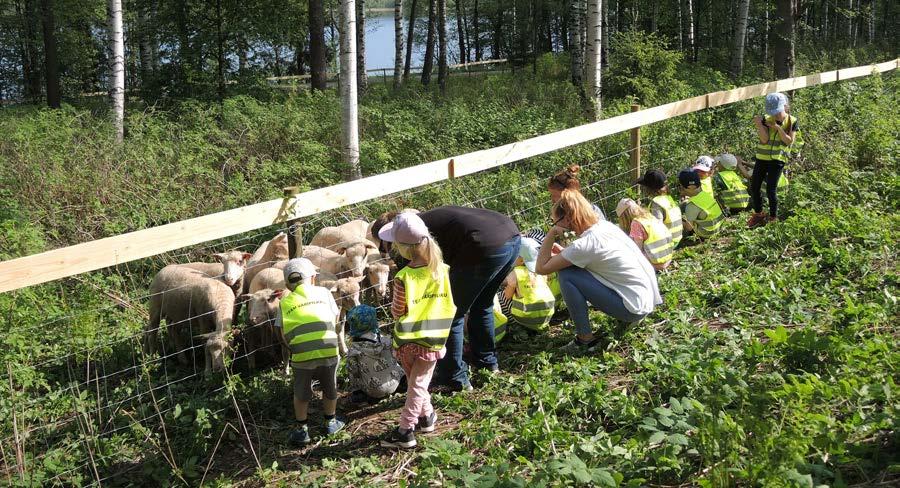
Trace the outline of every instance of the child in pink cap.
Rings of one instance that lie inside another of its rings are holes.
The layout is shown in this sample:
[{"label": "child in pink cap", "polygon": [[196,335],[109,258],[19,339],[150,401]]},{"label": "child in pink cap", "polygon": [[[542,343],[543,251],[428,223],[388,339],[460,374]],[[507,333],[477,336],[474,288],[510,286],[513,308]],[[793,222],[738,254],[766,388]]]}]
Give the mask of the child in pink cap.
[{"label": "child in pink cap", "polygon": [[426,225],[418,215],[405,211],[380,229],[378,235],[381,240],[390,242],[409,263],[397,273],[394,281],[392,311],[395,321],[393,339],[395,354],[407,376],[408,389],[406,402],[401,412],[399,426],[388,434],[381,442],[382,446],[389,447],[410,448],[416,446],[415,431],[426,433],[434,431],[437,418],[428,389],[437,361],[443,357],[446,351],[445,346],[456,311],[450,287],[449,268],[443,261],[441,249],[431,235]]}]

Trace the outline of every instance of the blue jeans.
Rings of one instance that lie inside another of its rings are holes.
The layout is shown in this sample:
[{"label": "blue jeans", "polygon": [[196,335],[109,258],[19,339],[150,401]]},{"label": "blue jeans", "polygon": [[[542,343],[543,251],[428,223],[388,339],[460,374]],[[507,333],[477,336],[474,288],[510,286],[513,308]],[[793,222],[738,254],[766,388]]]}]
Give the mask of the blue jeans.
[{"label": "blue jeans", "polygon": [[511,271],[519,252],[521,238],[518,234],[499,247],[491,251],[477,264],[457,266],[452,266],[450,270],[450,282],[453,299],[457,309],[446,345],[447,351],[445,357],[438,362],[436,376],[439,383],[469,384],[468,368],[463,359],[463,334],[466,314],[468,314],[468,332],[472,355],[476,367],[491,368],[498,364],[494,336],[493,299],[505,277]]},{"label": "blue jeans", "polygon": [[562,294],[571,318],[575,324],[577,335],[587,335],[593,333],[588,313],[588,302],[602,312],[624,322],[635,322],[643,319],[646,315],[634,314],[627,309],[621,296],[612,289],[599,281],[587,270],[573,265],[559,271],[558,276]]}]

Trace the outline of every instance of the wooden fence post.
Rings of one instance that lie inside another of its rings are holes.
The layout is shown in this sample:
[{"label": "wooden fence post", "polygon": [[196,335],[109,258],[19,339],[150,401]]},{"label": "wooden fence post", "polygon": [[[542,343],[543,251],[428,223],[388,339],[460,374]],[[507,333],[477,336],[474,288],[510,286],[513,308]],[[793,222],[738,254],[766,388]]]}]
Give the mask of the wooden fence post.
[{"label": "wooden fence post", "polygon": [[[299,250],[302,245],[302,232],[300,219],[295,219],[287,222],[288,226],[288,247],[289,259],[301,257]],[[299,194],[299,188],[295,186],[290,187],[286,187],[283,189],[285,202],[287,204]],[[301,245],[298,247],[298,240]]]},{"label": "wooden fence post", "polygon": [[[632,181],[639,179],[641,176],[641,156],[640,152],[641,148],[641,138],[640,127],[637,127],[631,130],[630,151],[630,157],[633,173]],[[632,104],[631,108],[631,112],[636,112],[640,110],[640,105],[636,104]]]}]

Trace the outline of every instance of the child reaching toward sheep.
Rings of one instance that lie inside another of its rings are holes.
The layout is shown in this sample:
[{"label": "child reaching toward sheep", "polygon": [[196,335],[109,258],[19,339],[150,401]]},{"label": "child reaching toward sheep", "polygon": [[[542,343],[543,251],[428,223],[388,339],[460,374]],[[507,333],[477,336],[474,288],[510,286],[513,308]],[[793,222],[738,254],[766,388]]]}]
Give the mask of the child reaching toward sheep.
[{"label": "child reaching toward sheep", "polygon": [[509,318],[517,324],[532,332],[542,332],[546,330],[554,313],[556,302],[554,294],[548,285],[547,277],[534,273],[535,263],[540,245],[535,239],[526,237],[522,239],[519,254],[513,269],[506,277],[502,291],[501,303],[505,302],[508,306]]}]

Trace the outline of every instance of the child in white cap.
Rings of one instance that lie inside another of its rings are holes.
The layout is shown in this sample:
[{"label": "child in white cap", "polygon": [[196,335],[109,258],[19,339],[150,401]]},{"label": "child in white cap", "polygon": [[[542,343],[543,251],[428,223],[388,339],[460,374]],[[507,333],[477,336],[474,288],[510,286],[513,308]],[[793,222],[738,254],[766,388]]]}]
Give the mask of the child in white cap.
[{"label": "child in white cap", "polygon": [[[748,227],[753,228],[766,224],[777,219],[778,197],[777,193],[779,181],[785,166],[789,162],[792,152],[792,148],[799,132],[799,126],[797,118],[787,113],[788,107],[787,97],[781,93],[770,93],[765,100],[766,116],[757,116],[753,119],[758,135],[758,141],[755,157],[756,162],[751,179],[750,192],[751,203],[754,212],[748,222]],[[765,213],[762,208],[761,190],[763,182],[766,182],[769,207],[769,214]]]},{"label": "child in white cap", "polygon": [[540,249],[540,244],[534,239],[526,237],[522,239],[518,257],[512,270],[505,279],[502,300],[509,304],[509,317],[516,323],[533,332],[542,332],[547,329],[555,310],[556,300],[553,292],[548,285],[547,277],[535,273],[536,260]]},{"label": "child in white cap", "polygon": [[747,209],[749,202],[749,194],[746,186],[741,176],[737,171],[738,165],[737,157],[729,153],[723,153],[715,158],[717,169],[713,179],[714,187],[716,191],[716,195],[721,207],[731,214],[735,214]]},{"label": "child in white cap", "polygon": [[391,312],[395,319],[393,338],[395,354],[407,376],[407,398],[400,416],[399,426],[388,434],[381,442],[382,447],[412,448],[417,444],[414,431],[426,433],[434,431],[437,419],[428,389],[436,364],[446,353],[445,346],[456,311],[450,286],[449,267],[444,263],[441,249],[420,217],[410,212],[404,212],[382,227],[378,233],[380,240],[393,243],[393,247],[410,263],[397,273],[394,282]]},{"label": "child in white cap", "polygon": [[671,264],[674,253],[674,246],[671,234],[668,227],[660,220],[652,215],[649,211],[630,198],[622,198],[617,205],[616,211],[619,221],[620,227],[629,235],[651,264],[655,270],[660,271],[665,269]]},{"label": "child in white cap", "polygon": [[294,375],[293,390],[293,403],[297,425],[288,437],[292,445],[304,445],[311,442],[307,424],[308,407],[312,396],[311,384],[314,378],[319,381],[323,392],[323,411],[326,433],[330,435],[340,431],[345,425],[344,421],[336,417],[337,392],[336,377],[339,362],[338,341],[335,325],[339,310],[329,290],[315,285],[317,269],[306,257],[289,260],[283,270],[285,283],[288,291],[282,298],[275,326],[281,330],[284,343],[290,350],[292,367]]},{"label": "child in white cap", "polygon": [[714,160],[709,156],[704,155],[698,157],[692,168],[699,176],[701,183],[701,190],[708,193],[715,198],[714,190],[711,176],[712,170],[713,172]]}]

